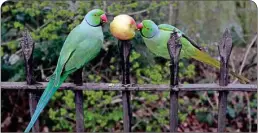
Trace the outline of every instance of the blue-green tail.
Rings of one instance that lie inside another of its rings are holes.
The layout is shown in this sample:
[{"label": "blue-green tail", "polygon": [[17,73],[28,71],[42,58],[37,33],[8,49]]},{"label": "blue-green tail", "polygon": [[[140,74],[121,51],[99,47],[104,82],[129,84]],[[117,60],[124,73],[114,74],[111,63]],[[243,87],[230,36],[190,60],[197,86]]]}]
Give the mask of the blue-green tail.
[{"label": "blue-green tail", "polygon": [[35,123],[38,118],[40,114],[51,98],[57,90],[65,80],[67,78],[68,74],[64,75],[60,78],[60,81],[57,87],[52,86],[54,85],[54,80],[56,79],[52,78],[51,78],[48,84],[39,101],[36,109],[31,119],[29,124],[25,130],[24,132],[29,132]]}]

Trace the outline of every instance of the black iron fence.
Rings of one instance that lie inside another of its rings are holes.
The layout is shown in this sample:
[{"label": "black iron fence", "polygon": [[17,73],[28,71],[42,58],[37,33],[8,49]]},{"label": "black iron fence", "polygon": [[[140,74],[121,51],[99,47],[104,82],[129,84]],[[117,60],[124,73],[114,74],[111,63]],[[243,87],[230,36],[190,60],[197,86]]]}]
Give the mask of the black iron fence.
[{"label": "black iron fence", "polygon": [[[123,115],[124,132],[131,132],[131,126],[132,114],[130,106],[130,91],[170,91],[170,132],[177,132],[178,122],[178,93],[182,91],[219,91],[219,100],[218,123],[218,132],[224,132],[226,123],[225,122],[226,117],[227,101],[227,96],[229,91],[248,91],[257,92],[257,85],[253,84],[229,84],[228,77],[228,60],[231,52],[232,46],[232,39],[230,33],[228,29],[226,29],[220,42],[219,47],[219,51],[221,60],[220,77],[219,84],[179,84],[178,67],[179,58],[181,47],[177,34],[173,33],[172,32],[171,37],[168,43],[168,48],[170,55],[171,59],[170,72],[170,85],[155,85],[149,84],[139,85],[135,84],[131,85],[130,83],[129,70],[129,62],[130,52],[131,46],[130,41],[119,41],[120,53],[121,57],[122,75],[122,84],[104,83],[82,83],[82,69],[77,70],[74,74],[74,83],[63,83],[59,90],[73,89],[75,94],[76,112],[76,132],[84,132],[83,99],[83,95],[82,91],[95,90],[122,91]],[[27,82],[1,82],[1,89],[25,89],[29,90],[29,98],[30,112],[32,117],[35,110],[37,103],[37,97],[39,97],[38,90],[46,88],[47,82],[42,82],[36,83],[32,77],[33,59],[32,55],[34,47],[34,43],[28,31],[25,31],[23,35],[23,40],[21,41],[21,45],[24,56],[26,73],[26,78]],[[39,125],[37,121],[33,128],[33,132],[39,132]]]}]

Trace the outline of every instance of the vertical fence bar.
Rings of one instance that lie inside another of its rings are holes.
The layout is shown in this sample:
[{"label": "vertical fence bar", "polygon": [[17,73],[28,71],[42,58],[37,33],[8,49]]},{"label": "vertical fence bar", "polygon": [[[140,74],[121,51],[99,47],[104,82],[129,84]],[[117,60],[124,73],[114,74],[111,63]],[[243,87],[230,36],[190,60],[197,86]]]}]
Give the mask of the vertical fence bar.
[{"label": "vertical fence bar", "polygon": [[[83,103],[83,91],[81,90],[75,90],[74,93],[75,93],[75,97],[76,111],[76,132],[84,132],[84,120]],[[82,76],[82,72],[83,68],[82,68],[78,69],[78,70],[74,72],[74,85],[75,83],[78,87],[79,86],[83,85]]]},{"label": "vertical fence bar", "polygon": [[[220,76],[219,85],[222,86],[227,86],[229,81],[228,72],[228,63],[229,57],[231,53],[232,47],[232,39],[230,31],[227,28],[225,31],[218,47],[221,61],[220,62]],[[220,91],[219,94],[219,103],[218,120],[218,132],[225,132],[226,120],[227,101],[227,99],[228,91]]]},{"label": "vertical fence bar", "polygon": [[178,122],[178,89],[175,89],[175,86],[177,86],[179,81],[179,69],[178,65],[179,61],[179,57],[181,49],[182,46],[180,42],[179,37],[177,34],[178,33],[174,31],[171,35],[167,45],[171,60],[170,71],[170,84],[171,88],[170,95],[170,132],[177,132]]},{"label": "vertical fence bar", "polygon": [[[34,44],[35,44],[27,29],[23,33],[23,38],[20,43],[24,57],[25,62],[26,78],[27,84],[30,85],[34,84],[36,82],[33,79],[33,56]],[[38,95],[39,97],[38,93],[34,91],[33,93],[33,91],[29,93],[29,101],[30,113],[31,117],[33,115],[37,105]],[[37,120],[32,129],[32,132],[39,132],[39,124],[38,120]]]},{"label": "vertical fence bar", "polygon": [[[130,84],[130,77],[129,73],[130,69],[130,65],[129,58],[131,50],[131,44],[129,40],[119,40],[120,48],[121,61],[122,71],[122,84],[126,85]],[[123,124],[124,132],[131,132],[131,119],[132,115],[130,105],[130,91],[124,90],[126,91],[122,91],[122,95],[123,109]]]}]

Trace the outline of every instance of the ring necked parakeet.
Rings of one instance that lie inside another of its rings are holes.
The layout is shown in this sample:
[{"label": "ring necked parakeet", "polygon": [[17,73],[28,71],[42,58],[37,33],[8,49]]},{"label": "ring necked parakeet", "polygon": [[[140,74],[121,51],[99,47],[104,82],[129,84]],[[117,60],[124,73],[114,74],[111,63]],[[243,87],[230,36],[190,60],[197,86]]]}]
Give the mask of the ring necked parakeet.
[{"label": "ring necked parakeet", "polygon": [[61,50],[55,71],[50,77],[47,86],[44,91],[38,103],[35,111],[32,117],[30,122],[25,131],[25,132],[29,132],[33,126],[40,114],[43,109],[46,105],[50,99],[65,80],[68,76],[70,74],[82,67],[96,56],[100,51],[102,47],[104,38],[102,28],[102,23],[107,22],[107,18],[103,10],[95,9],[88,12],[85,16],[81,23],[74,28],[69,34],[66,39]]},{"label": "ring necked parakeet", "polygon": [[[141,35],[148,49],[152,52],[158,56],[165,57],[163,58],[170,59],[170,56],[168,52],[167,43],[170,37],[170,34],[175,30],[180,37],[180,41],[182,45],[182,48],[180,54],[180,58],[192,58],[199,61],[219,69],[220,67],[220,62],[201,50],[199,46],[193,41],[189,38],[181,31],[175,27],[171,25],[167,24],[164,24],[156,25],[153,21],[149,20],[143,20],[141,23],[137,24],[137,29],[140,30]],[[235,73],[231,71],[230,70],[230,74],[239,79],[241,83],[245,83],[250,82],[248,79]]]}]

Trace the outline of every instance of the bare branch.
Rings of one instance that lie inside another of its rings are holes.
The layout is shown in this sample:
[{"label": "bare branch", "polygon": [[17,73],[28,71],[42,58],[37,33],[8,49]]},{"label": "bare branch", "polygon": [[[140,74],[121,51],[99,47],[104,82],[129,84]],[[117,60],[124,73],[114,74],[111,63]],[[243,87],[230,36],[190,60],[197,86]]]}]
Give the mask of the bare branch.
[{"label": "bare branch", "polygon": [[247,92],[244,93],[247,101],[247,111],[248,115],[247,113],[248,122],[248,126],[249,128],[248,127],[250,133],[252,130],[252,122],[251,113],[250,104],[250,100],[249,96]]},{"label": "bare branch", "polygon": [[[137,12],[125,13],[128,15],[135,15],[143,13],[148,11],[148,9],[143,9],[145,10],[135,11]],[[115,16],[117,14],[107,13],[108,16]],[[122,13],[121,12],[121,14],[122,14]]]},{"label": "bare branch", "polygon": [[11,40],[6,42],[2,42],[1,45],[2,46],[6,45],[10,42],[13,41],[17,41],[18,42],[22,40],[23,38],[24,37],[20,37],[20,38],[15,39],[17,40]]},{"label": "bare branch", "polygon": [[103,8],[104,12],[108,13],[107,12],[107,2],[104,0],[103,3]]},{"label": "bare branch", "polygon": [[[247,49],[243,59],[243,61],[240,67],[239,74],[240,75],[241,75],[246,61],[247,59],[247,57],[250,52],[251,48],[255,43],[255,42],[257,39],[257,34],[256,34],[249,45],[248,44]],[[232,82],[235,83],[239,80],[237,79],[236,79]]]}]

